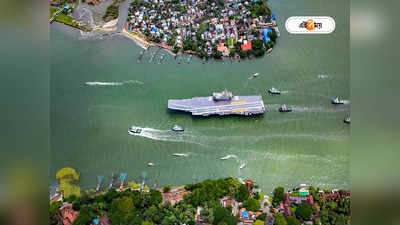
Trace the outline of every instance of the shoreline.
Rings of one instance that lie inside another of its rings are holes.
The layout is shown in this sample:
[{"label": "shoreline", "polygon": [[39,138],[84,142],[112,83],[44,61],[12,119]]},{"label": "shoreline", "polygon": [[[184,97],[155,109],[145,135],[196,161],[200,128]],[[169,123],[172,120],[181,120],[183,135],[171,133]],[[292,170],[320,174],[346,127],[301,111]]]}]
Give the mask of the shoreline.
[{"label": "shoreline", "polygon": [[122,34],[132,40],[136,42],[136,44],[146,50],[150,47],[152,47],[152,46],[161,48],[173,56],[176,56],[176,54],[174,53],[169,49],[162,45],[151,42],[148,41],[138,35],[133,34],[126,30],[126,28],[123,28],[122,30]]}]

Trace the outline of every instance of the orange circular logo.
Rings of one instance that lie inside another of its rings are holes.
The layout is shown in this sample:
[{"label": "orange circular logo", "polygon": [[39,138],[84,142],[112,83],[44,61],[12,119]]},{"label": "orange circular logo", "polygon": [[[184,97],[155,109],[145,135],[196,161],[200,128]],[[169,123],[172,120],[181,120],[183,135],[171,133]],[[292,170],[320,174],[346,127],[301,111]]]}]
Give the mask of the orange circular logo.
[{"label": "orange circular logo", "polygon": [[315,28],[315,24],[314,20],[310,19],[306,21],[306,29],[310,31],[314,30]]}]

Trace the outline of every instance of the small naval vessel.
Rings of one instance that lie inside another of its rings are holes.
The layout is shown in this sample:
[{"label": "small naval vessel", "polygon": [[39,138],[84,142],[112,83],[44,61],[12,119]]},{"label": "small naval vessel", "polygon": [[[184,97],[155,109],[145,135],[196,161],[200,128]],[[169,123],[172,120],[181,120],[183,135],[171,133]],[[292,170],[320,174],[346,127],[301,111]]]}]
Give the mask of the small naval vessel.
[{"label": "small naval vessel", "polygon": [[171,129],[173,131],[179,132],[180,131],[184,131],[184,128],[178,125],[174,125]]},{"label": "small naval vessel", "polygon": [[350,116],[346,116],[344,119],[344,123],[351,123]]},{"label": "small naval vessel", "polygon": [[337,97],[335,98],[334,98],[331,100],[332,104],[344,104],[344,100],[338,97]]},{"label": "small naval vessel", "polygon": [[138,134],[142,132],[142,128],[132,126],[132,127],[129,128],[128,131],[130,134]]},{"label": "small naval vessel", "polygon": [[288,106],[285,105],[285,104],[283,105],[279,108],[280,113],[281,112],[292,112],[293,111],[292,107]]},{"label": "small naval vessel", "polygon": [[280,95],[281,94],[280,90],[277,89],[273,87],[269,89],[268,88],[268,93],[272,95]]},{"label": "small naval vessel", "polygon": [[235,114],[236,115],[242,115],[247,116],[259,114],[263,114],[265,110],[263,101],[261,96],[258,95],[254,96],[235,96],[230,92],[225,89],[224,91],[220,92],[214,92],[212,96],[206,97],[195,97],[191,99],[168,99],[168,109],[173,110],[179,111],[190,112],[194,116],[201,116],[218,115],[222,116]]}]

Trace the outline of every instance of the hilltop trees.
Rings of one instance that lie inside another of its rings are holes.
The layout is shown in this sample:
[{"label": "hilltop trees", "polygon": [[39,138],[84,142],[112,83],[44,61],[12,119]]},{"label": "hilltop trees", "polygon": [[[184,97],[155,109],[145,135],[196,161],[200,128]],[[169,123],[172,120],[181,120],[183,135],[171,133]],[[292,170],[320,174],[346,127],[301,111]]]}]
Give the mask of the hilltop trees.
[{"label": "hilltop trees", "polygon": [[303,221],[310,220],[312,216],[313,211],[312,207],[308,204],[304,202],[299,205],[298,206],[296,210],[296,217]]},{"label": "hilltop trees", "polygon": [[67,198],[73,195],[76,196],[80,196],[79,175],[79,174],[75,169],[68,167],[66,167],[61,169],[57,172],[56,177],[59,181],[60,185],[60,189],[63,193],[64,197]]},{"label": "hilltop trees", "polygon": [[276,213],[278,214],[274,214],[274,225],[287,225],[287,222],[283,214],[281,213]]},{"label": "hilltop trees", "polygon": [[283,201],[284,195],[284,188],[282,187],[278,187],[274,189],[273,194],[273,198],[272,202],[274,206],[275,206],[279,204],[279,202]]},{"label": "hilltop trees", "polygon": [[248,210],[253,211],[258,211],[260,209],[261,205],[260,206],[260,201],[253,198],[249,198],[248,200],[244,201],[243,206],[245,208]]}]

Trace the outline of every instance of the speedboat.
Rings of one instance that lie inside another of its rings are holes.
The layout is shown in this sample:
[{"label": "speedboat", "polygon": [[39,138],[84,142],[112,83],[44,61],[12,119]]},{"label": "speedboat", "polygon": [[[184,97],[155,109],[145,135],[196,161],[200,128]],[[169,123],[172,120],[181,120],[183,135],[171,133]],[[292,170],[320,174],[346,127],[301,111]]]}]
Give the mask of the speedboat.
[{"label": "speedboat", "polygon": [[350,116],[348,116],[344,118],[344,123],[351,123]]},{"label": "speedboat", "polygon": [[281,112],[292,112],[293,111],[292,107],[288,106],[285,105],[285,104],[283,105],[279,108],[280,113]]},{"label": "speedboat", "polygon": [[184,131],[184,128],[178,125],[174,125],[171,129],[173,131]]},{"label": "speedboat", "polygon": [[241,164],[239,168],[242,169],[247,166],[246,165],[244,162],[243,164]]},{"label": "speedboat", "polygon": [[130,134],[138,134],[142,132],[142,128],[132,126],[132,127],[129,128],[128,131]]},{"label": "speedboat", "polygon": [[186,155],[188,154],[181,153],[174,153],[173,156],[182,157],[188,156]]},{"label": "speedboat", "polygon": [[154,166],[154,163],[150,162],[146,164],[149,166]]},{"label": "speedboat", "polygon": [[272,88],[268,90],[268,93],[272,95],[278,95],[282,93],[277,89],[273,87]]},{"label": "speedboat", "polygon": [[332,104],[344,104],[344,100],[338,97],[337,97],[335,98],[334,98],[331,100]]},{"label": "speedboat", "polygon": [[257,77],[259,74],[260,73],[255,73],[254,72],[253,77]]}]

